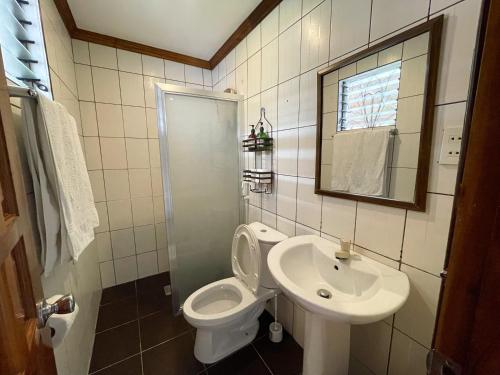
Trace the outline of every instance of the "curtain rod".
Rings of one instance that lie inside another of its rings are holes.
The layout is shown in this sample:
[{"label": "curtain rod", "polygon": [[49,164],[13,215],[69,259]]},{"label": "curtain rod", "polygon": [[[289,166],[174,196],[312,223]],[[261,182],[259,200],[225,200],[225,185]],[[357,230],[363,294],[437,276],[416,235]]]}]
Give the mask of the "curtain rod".
[{"label": "curtain rod", "polygon": [[30,88],[15,86],[8,85],[7,88],[8,88],[9,96],[12,97],[22,97],[35,98],[35,100],[37,96],[37,92],[34,89]]}]

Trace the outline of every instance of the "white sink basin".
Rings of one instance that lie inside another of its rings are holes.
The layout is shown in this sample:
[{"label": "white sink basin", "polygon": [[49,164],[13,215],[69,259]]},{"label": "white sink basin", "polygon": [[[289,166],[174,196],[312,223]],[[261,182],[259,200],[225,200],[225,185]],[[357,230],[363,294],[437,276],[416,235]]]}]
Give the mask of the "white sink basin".
[{"label": "white sink basin", "polygon": [[308,235],[290,238],[273,247],[268,256],[268,264],[271,274],[282,290],[286,294],[307,311],[303,374],[347,374],[349,352],[350,324],[367,324],[381,320],[396,312],[405,302],[409,293],[409,282],[406,274],[353,252],[349,260],[339,260],[334,257],[335,251],[341,250],[339,245],[318,236]]}]

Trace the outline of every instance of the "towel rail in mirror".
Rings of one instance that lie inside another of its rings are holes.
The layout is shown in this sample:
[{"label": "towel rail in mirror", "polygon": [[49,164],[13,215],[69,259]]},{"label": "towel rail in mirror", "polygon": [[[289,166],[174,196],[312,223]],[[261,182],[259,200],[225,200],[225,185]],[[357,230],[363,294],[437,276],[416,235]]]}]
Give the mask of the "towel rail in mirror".
[{"label": "towel rail in mirror", "polygon": [[325,195],[421,211],[425,211],[426,196],[431,156],[432,133],[443,16],[439,16],[346,58],[318,72],[317,81],[317,123],[315,193]]}]

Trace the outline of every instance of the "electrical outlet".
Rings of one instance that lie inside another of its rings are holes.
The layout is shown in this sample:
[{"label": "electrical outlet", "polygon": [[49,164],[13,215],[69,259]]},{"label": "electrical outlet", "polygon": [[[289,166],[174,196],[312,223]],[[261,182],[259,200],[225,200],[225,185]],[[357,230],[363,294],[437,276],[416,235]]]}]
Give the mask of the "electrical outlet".
[{"label": "electrical outlet", "polygon": [[443,134],[441,149],[439,160],[439,164],[450,165],[454,165],[458,164],[459,159],[461,150],[462,134],[462,128],[458,127],[453,127],[449,128],[445,128]]}]

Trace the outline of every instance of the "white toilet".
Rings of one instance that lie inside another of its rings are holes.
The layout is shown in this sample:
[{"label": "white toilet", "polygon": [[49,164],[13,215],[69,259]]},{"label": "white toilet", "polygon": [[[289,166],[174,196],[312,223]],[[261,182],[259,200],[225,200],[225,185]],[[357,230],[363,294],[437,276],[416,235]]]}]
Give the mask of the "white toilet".
[{"label": "white toilet", "polygon": [[183,306],[183,312],[187,321],[197,329],[194,353],[196,358],[203,363],[214,363],[251,342],[255,337],[259,328],[258,318],[264,310],[266,301],[273,297],[278,287],[272,278],[267,265],[267,256],[270,249],[279,242],[285,240],[287,236],[258,222],[247,225],[240,225],[236,230],[233,238],[231,259],[233,272],[235,276],[211,283],[197,290],[186,299]]}]

